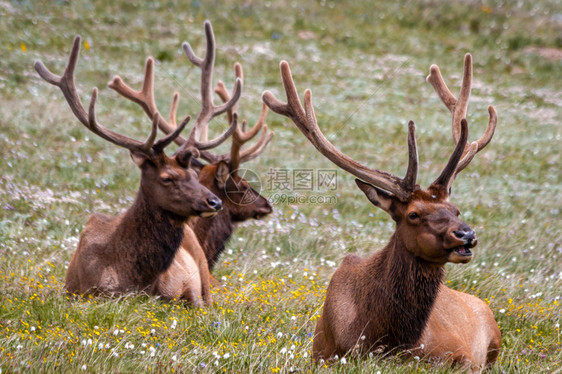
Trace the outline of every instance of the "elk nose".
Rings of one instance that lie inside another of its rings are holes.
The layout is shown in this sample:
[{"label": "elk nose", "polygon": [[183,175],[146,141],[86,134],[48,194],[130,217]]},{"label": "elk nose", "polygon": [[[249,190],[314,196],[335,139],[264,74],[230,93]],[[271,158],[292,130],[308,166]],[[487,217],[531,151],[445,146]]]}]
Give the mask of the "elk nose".
[{"label": "elk nose", "polygon": [[471,244],[475,241],[476,237],[475,232],[474,230],[456,230],[458,231],[453,231],[454,236],[458,239],[463,240],[465,244]]},{"label": "elk nose", "polygon": [[216,211],[218,211],[222,209],[222,201],[219,199],[215,197],[211,198],[208,198],[207,200],[207,204]]}]

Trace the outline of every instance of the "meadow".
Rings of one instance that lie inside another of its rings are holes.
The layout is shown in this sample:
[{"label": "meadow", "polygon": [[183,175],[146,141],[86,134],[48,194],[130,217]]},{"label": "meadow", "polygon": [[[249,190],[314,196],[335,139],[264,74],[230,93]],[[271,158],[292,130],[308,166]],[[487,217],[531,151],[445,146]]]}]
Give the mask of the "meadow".
[{"label": "meadow", "polygon": [[[124,295],[115,299],[68,297],[63,288],[66,269],[88,217],[94,212],[116,215],[131,205],[138,187],[139,172],[127,153],[90,133],[74,118],[59,90],[40,79],[32,67],[35,60],[41,58],[52,71],[63,71],[74,35],[80,34],[84,40],[76,77],[81,98],[88,103],[94,85],[100,89],[96,116],[106,126],[138,139],[145,139],[150,123],[139,108],[106,87],[116,73],[132,85],[141,84],[144,60],[151,55],[156,58],[156,100],[161,111],[167,113],[174,90],[181,92],[179,116],[198,114],[200,73],[181,52],[181,43],[186,40],[202,55],[205,45],[203,21],[212,21],[218,46],[215,76],[232,88],[234,61],[244,65],[245,80],[239,114],[251,122],[259,116],[262,92],[267,88],[284,100],[278,61],[289,60],[299,93],[310,87],[319,123],[327,137],[344,152],[370,166],[403,176],[407,160],[406,136],[408,119],[416,122],[420,164],[419,182],[424,188],[438,175],[453,147],[449,113],[425,79],[432,63],[438,64],[449,87],[458,92],[464,53],[473,53],[474,81],[468,117],[471,141],[480,136],[488,123],[487,105],[495,105],[499,119],[494,139],[455,180],[451,200],[461,209],[463,219],[477,231],[479,242],[469,265],[447,265],[446,284],[487,301],[502,331],[502,351],[492,373],[556,373],[562,371],[561,321],[562,287],[561,165],[562,63],[562,4],[556,0],[520,1],[365,1],[106,1],[20,1],[0,1],[0,294],[0,373],[39,372],[217,372],[452,373],[459,369],[431,365],[415,358],[347,357],[328,367],[311,363],[312,336],[330,277],[347,253],[365,256],[383,247],[394,230],[391,218],[370,204],[349,176],[320,155],[289,120],[270,112],[267,123],[276,133],[266,152],[246,166],[260,176],[263,195],[274,199],[274,213],[263,220],[245,223],[235,232],[213,274],[224,286],[213,290],[214,305],[201,309],[140,294]],[[335,172],[337,184],[300,189],[294,177],[305,170]],[[210,125],[218,132],[226,127],[226,120],[220,117]]]}]

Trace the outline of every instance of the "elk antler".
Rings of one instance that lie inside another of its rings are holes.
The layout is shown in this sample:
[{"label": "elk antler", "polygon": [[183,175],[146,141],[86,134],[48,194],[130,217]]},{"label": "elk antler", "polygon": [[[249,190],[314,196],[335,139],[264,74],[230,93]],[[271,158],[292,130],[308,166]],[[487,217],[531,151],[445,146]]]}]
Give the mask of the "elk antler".
[{"label": "elk antler", "polygon": [[202,107],[201,111],[196,119],[195,127],[196,131],[196,138],[205,141],[207,140],[207,131],[208,124],[214,117],[223,113],[234,106],[239,99],[241,94],[242,82],[239,78],[236,79],[232,97],[229,101],[221,105],[215,106],[213,102],[212,75],[214,67],[216,47],[214,35],[211,23],[209,21],[205,21],[204,25],[207,43],[205,59],[202,59],[196,55],[188,42],[184,42],[182,45],[183,50],[188,59],[196,66],[201,68],[202,73],[201,80],[201,103]]},{"label": "elk antler", "polygon": [[160,114],[155,110],[151,117],[152,121],[152,127],[151,132],[146,141],[142,142],[125,136],[108,129],[97,122],[95,112],[95,107],[98,91],[96,87],[93,90],[88,112],[87,113],[76,90],[74,74],[79,55],[81,40],[80,36],[76,36],[73,43],[68,62],[63,74],[60,76],[54,74],[46,68],[42,61],[38,60],[35,62],[34,66],[39,75],[47,82],[60,88],[73,113],[84,126],[97,135],[114,144],[128,149],[132,152],[138,152],[143,153],[151,157],[159,153],[176,138],[185,127],[190,120],[189,116],[184,119],[179,127],[165,137],[155,142],[158,125],[161,118]]},{"label": "elk antler", "polygon": [[[468,52],[464,59],[464,67],[463,78],[458,98],[455,97],[448,88],[443,79],[438,65],[431,65],[430,69],[430,73],[426,79],[434,88],[439,97],[452,114],[452,128],[453,138],[455,145],[460,141],[462,129],[462,120],[466,117],[472,82],[472,57]],[[469,164],[477,152],[484,148],[492,139],[497,123],[497,115],[494,107],[490,105],[488,108],[489,116],[489,122],[486,131],[479,140],[471,143],[467,143],[463,149],[462,156],[452,174],[453,178]]]},{"label": "elk antler", "polygon": [[418,156],[415,135],[415,124],[410,120],[408,127],[408,140],[409,158],[406,176],[402,179],[384,171],[369,168],[344,154],[328,141],[318,126],[311,100],[311,91],[307,89],[304,96],[304,108],[302,107],[291,73],[289,65],[286,61],[282,61],[280,65],[281,74],[287,98],[287,103],[280,102],[270,91],[265,91],[262,96],[264,103],[276,113],[289,117],[316,148],[321,153],[335,164],[359,178],[373,185],[393,193],[398,199],[405,201],[416,187],[416,183],[418,168]]},{"label": "elk antler", "polygon": [[[274,135],[273,131],[268,132],[268,127],[265,121],[268,111],[267,106],[263,104],[260,116],[257,122],[250,130],[246,131],[247,121],[243,120],[242,125],[242,129],[237,128],[233,134],[232,139],[231,152],[220,155],[215,155],[208,152],[201,153],[201,157],[212,163],[216,164],[220,161],[225,161],[229,162],[230,170],[238,170],[240,163],[246,162],[253,159],[261,154]],[[219,81],[216,86],[215,91],[224,102],[231,100],[231,96],[223,82]],[[263,127],[263,132],[259,139],[253,146],[241,151],[243,145],[255,137]],[[243,75],[242,66],[237,62],[234,66],[235,70],[235,74],[243,83]],[[232,122],[233,114],[237,109],[237,105],[235,105],[227,111],[228,120]]]},{"label": "elk antler", "polygon": [[[150,56],[145,63],[145,72],[142,86],[139,91],[134,90],[124,82],[120,76],[115,76],[108,86],[113,89],[121,95],[140,105],[148,116],[152,118],[157,111],[154,95],[154,61]],[[184,148],[193,147],[201,151],[207,149],[213,148],[219,145],[223,142],[232,134],[236,127],[236,123],[231,121],[228,129],[216,138],[210,141],[199,141],[199,130],[203,123],[201,118],[209,121],[216,115],[228,110],[235,102],[228,105],[217,107],[207,101],[203,96],[202,105],[202,109],[188,139],[181,137],[176,137],[174,140]],[[166,134],[170,134],[174,132],[176,128],[176,114],[179,98],[179,93],[175,92],[173,98],[172,105],[168,122],[160,116],[157,124]]]},{"label": "elk antler", "polygon": [[[205,27],[207,43],[206,57],[202,59],[195,55],[190,45],[186,41],[182,46],[186,55],[191,62],[202,69],[201,86],[202,109],[196,120],[196,124],[192,133],[194,139],[207,140],[208,124],[214,116],[227,112],[229,122],[233,131],[233,136],[231,152],[220,155],[215,155],[200,148],[202,158],[212,163],[217,163],[222,160],[230,163],[231,169],[235,170],[241,162],[249,161],[258,156],[265,148],[273,136],[273,132],[267,132],[267,127],[264,123],[267,113],[267,109],[264,105],[259,121],[246,133],[246,120],[242,124],[242,131],[234,126],[237,118],[236,111],[237,104],[241,94],[241,89],[243,82],[243,72],[240,64],[236,63],[234,67],[236,81],[231,95],[222,81],[218,81],[215,92],[220,96],[224,103],[218,106],[214,105],[211,91],[212,73],[214,67],[215,49],[215,41],[211,23],[206,20]],[[171,133],[175,127],[178,95],[176,92],[173,100],[168,123],[159,123],[160,129],[167,134]],[[260,138],[253,146],[241,151],[241,146],[254,137],[263,126],[264,130]],[[184,138],[178,137],[175,142],[181,145],[188,143]]]}]

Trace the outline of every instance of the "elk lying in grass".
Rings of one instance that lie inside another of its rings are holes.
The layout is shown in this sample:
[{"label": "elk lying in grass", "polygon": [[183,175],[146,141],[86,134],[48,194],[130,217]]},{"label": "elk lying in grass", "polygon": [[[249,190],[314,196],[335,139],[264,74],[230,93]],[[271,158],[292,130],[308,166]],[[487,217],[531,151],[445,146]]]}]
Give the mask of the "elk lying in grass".
[{"label": "elk lying in grass", "polygon": [[[259,119],[253,128],[246,132],[246,121],[242,121],[242,129],[236,128],[232,136],[232,143],[230,152],[220,155],[216,155],[202,149],[200,156],[211,164],[205,165],[195,160],[191,162],[198,172],[200,182],[221,199],[223,203],[223,209],[211,219],[195,217],[189,220],[189,225],[194,231],[204,250],[210,269],[214,266],[234,230],[237,223],[253,218],[259,219],[271,213],[272,209],[268,201],[250,186],[244,178],[237,173],[240,163],[251,160],[261,154],[273,136],[264,122],[267,115],[267,109],[264,105]],[[207,141],[208,124],[216,116],[224,112],[227,104],[228,124],[236,121],[237,103],[240,97],[243,80],[242,66],[237,63],[235,69],[236,85],[231,95],[221,80],[214,90],[225,103],[220,106],[214,106],[212,94],[212,78],[216,49],[216,45],[211,23],[206,21],[204,26],[206,35],[207,47],[205,57],[199,59],[187,42],[183,44],[183,50],[190,61],[202,70],[201,81],[201,111],[197,117],[196,124],[201,141]],[[153,116],[156,111],[154,97],[147,92],[133,90],[118,76],[108,85],[122,95],[140,103],[149,117]],[[179,94],[175,93],[168,122],[160,121],[159,124],[162,131],[168,135],[176,131],[176,114]],[[243,150],[242,146],[257,135],[263,129],[262,134],[255,144]],[[144,82],[151,80],[153,67],[146,65]],[[188,141],[179,135],[175,140],[181,147]]]},{"label": "elk lying in grass", "polygon": [[479,371],[496,360],[500,346],[500,332],[490,308],[476,297],[450,289],[442,284],[445,263],[468,263],[472,257],[471,249],[477,244],[475,232],[458,217],[459,209],[449,202],[450,190],[454,178],[491,139],[498,119],[494,107],[489,107],[490,118],[487,130],[481,139],[471,144],[467,143],[468,127],[465,117],[470,93],[472,72],[471,57],[466,55],[463,82],[458,100],[447,89],[436,66],[432,66],[429,80],[452,113],[455,148],[440,176],[424,191],[417,184],[418,161],[414,123],[410,121],[408,136],[409,160],[406,176],[402,178],[362,165],[341,152],[327,140],[318,126],[312,104],[310,90],[305,90],[304,109],[300,101],[287,62],[281,62],[281,73],[288,103],[281,102],[269,92],[264,92],[263,101],[274,111],[290,118],[315,147],[332,162],[357,177],[356,183],[372,204],[386,211],[396,223],[395,231],[386,247],[365,259],[348,254],[334,274],[328,287],[323,312],[317,323],[313,347],[313,356],[317,360],[341,356],[357,348],[361,352],[377,350],[413,349],[416,354],[424,357],[448,360],[465,365],[473,371]]},{"label": "elk lying in grass", "polygon": [[[156,109],[151,113],[152,129],[150,135],[144,143],[113,132],[97,122],[95,112],[98,88],[94,88],[88,112],[84,109],[75,87],[74,74],[80,47],[80,37],[76,37],[63,76],[57,76],[50,72],[40,60],[35,63],[35,67],[40,76],[48,82],[60,88],[74,114],[84,126],[97,135],[110,142],[128,149],[133,160],[141,170],[141,184],[134,203],[126,212],[115,218],[98,213],[90,218],[81,236],[77,250],[72,258],[66,275],[65,288],[71,293],[120,293],[135,290],[140,290],[168,297],[181,297],[196,304],[211,302],[209,287],[209,274],[204,254],[195,236],[185,223],[190,216],[213,216],[222,208],[222,201],[199,182],[196,173],[190,166],[191,158],[199,155],[199,151],[217,146],[229,137],[237,126],[235,121],[226,132],[213,140],[205,143],[197,141],[197,127],[193,128],[189,138],[173,157],[168,157],[163,149],[178,137],[189,121],[189,115],[174,132],[155,142],[158,127],[164,120]],[[160,275],[176,261],[191,276],[179,292],[170,292],[159,280]],[[153,75],[144,83],[143,92],[153,97]],[[151,70],[154,62],[151,57],[147,61],[147,70]],[[175,258],[181,245],[184,255],[181,259]],[[230,103],[226,103],[223,110],[228,110]]]},{"label": "elk lying in grass", "polygon": [[[267,126],[264,122],[267,115],[267,107],[264,105],[259,119],[251,129],[246,132],[246,121],[242,121],[242,129],[237,128],[233,134],[230,152],[222,155],[215,155],[208,152],[202,152],[202,158],[211,163],[201,168],[199,179],[201,183],[207,187],[223,201],[223,211],[208,220],[195,217],[188,222],[201,242],[209,264],[209,269],[212,270],[235,228],[238,223],[251,219],[261,219],[272,212],[272,208],[267,199],[259,194],[240,173],[240,164],[253,159],[260,154],[273,136],[273,132],[268,132]],[[215,90],[225,102],[229,100],[229,93],[220,81]],[[259,140],[252,146],[242,150],[242,146],[258,134],[263,126],[263,131]],[[232,109],[228,113],[229,122],[233,119]],[[241,66],[237,65],[237,71],[241,72]]]}]

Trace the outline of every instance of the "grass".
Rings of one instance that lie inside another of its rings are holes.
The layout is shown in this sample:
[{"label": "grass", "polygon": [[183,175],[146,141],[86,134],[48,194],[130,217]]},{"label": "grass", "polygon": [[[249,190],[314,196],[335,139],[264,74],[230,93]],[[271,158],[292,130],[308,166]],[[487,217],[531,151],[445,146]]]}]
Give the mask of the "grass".
[{"label": "grass", "polygon": [[[181,93],[180,114],[197,114],[199,73],[180,52],[181,41],[189,41],[200,54],[204,47],[203,20],[212,20],[218,44],[215,76],[232,85],[232,63],[241,61],[246,76],[240,114],[254,121],[259,113],[261,92],[267,88],[283,97],[278,68],[280,59],[289,60],[299,92],[310,86],[319,122],[332,141],[345,152],[366,164],[401,175],[406,167],[406,122],[416,120],[420,155],[420,184],[425,187],[436,177],[452,147],[449,115],[425,80],[431,63],[438,63],[452,91],[458,91],[464,52],[473,53],[475,78],[469,118],[472,140],[485,130],[488,104],[495,104],[500,120],[493,141],[454,182],[452,200],[480,237],[474,260],[465,266],[448,266],[447,285],[487,300],[502,330],[502,352],[492,372],[560,372],[562,359],[560,336],[562,272],[560,153],[561,61],[544,53],[562,48],[559,2],[546,0],[534,2],[451,2],[436,0],[425,2],[291,2],[274,0],[267,2],[16,1],[0,3],[0,199],[0,372],[136,372],[446,372],[456,371],[411,359],[371,357],[319,368],[311,363],[311,337],[331,275],[346,253],[366,255],[382,247],[394,230],[390,218],[370,205],[347,174],[338,169],[336,189],[300,193],[304,196],[335,196],[335,203],[276,203],[274,214],[264,221],[244,223],[232,239],[214,274],[226,287],[214,291],[214,306],[198,309],[137,294],[111,299],[71,299],[63,293],[64,274],[83,227],[91,212],[119,213],[131,204],[140,176],[126,152],[101,140],[79,126],[58,90],[40,80],[31,66],[40,57],[54,72],[63,69],[74,34],[82,34],[84,43],[77,71],[78,87],[85,101],[95,85],[101,89],[97,117],[107,126],[140,139],[146,136],[150,124],[136,105],[124,101],[104,86],[115,74],[123,75],[126,81],[139,85],[146,56],[156,56],[156,94],[159,107],[166,112],[174,89]],[[266,152],[247,166],[261,176],[266,196],[297,193],[266,188],[270,170],[334,169],[285,118],[270,113],[268,122],[277,134]],[[222,118],[211,124],[217,132],[226,125]]]}]

